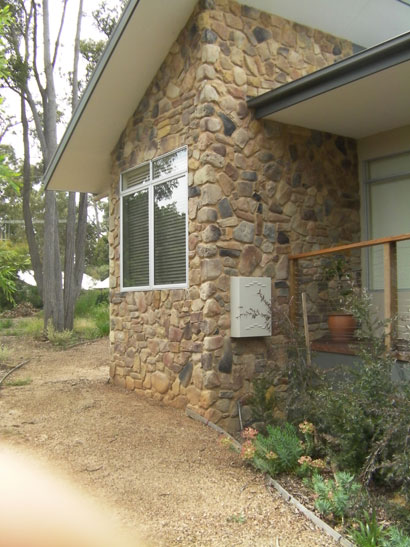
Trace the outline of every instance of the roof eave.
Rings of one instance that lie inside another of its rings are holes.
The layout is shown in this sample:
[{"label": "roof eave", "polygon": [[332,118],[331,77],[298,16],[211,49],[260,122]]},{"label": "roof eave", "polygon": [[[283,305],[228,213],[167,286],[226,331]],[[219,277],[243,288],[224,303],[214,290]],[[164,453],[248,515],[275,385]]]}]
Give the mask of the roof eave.
[{"label": "roof eave", "polygon": [[82,115],[85,110],[94,91],[97,86],[104,71],[129,21],[138,5],[141,0],[129,0],[124,11],[115,28],[104,50],[77,106],[68,124],[64,134],[53,157],[50,162],[43,177],[43,182],[47,190],[57,166],[62,157],[67,146],[75,130]]}]

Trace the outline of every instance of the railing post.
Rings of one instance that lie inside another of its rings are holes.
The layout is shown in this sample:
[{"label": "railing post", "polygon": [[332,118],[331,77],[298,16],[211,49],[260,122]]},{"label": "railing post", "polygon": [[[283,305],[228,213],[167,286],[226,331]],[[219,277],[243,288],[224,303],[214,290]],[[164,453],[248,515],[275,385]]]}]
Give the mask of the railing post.
[{"label": "railing post", "polygon": [[297,259],[289,259],[289,284],[290,306],[289,313],[290,319],[293,325],[296,325],[297,303]]},{"label": "railing post", "polygon": [[398,309],[397,280],[397,249],[396,242],[392,241],[383,244],[384,250],[384,303],[385,319],[388,321],[385,328],[385,344],[387,350],[391,350],[394,337],[395,337],[395,326]]}]

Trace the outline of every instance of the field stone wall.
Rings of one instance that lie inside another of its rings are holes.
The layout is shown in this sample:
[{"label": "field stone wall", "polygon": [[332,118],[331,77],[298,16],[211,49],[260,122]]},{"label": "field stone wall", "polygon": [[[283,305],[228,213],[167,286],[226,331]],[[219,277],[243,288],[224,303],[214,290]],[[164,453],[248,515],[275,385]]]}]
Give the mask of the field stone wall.
[{"label": "field stone wall", "polygon": [[[286,397],[286,380],[283,373],[283,339],[279,336],[254,339],[230,339],[229,283],[231,275],[272,277],[274,300],[285,305],[288,299],[288,254],[357,239],[359,235],[359,214],[356,149],[354,142],[344,138],[266,121],[256,121],[247,107],[246,99],[312,72],[352,53],[351,43],[227,0],[202,0],[170,51],[134,114],[130,119],[113,154],[113,184],[110,198],[111,376],[115,383],[180,408],[189,406],[210,420],[232,431],[238,427],[237,400],[245,401],[251,389],[251,379],[269,367],[275,367],[279,402]],[[119,174],[124,170],[184,145],[188,145],[189,165],[189,289],[120,293]],[[244,419],[249,418],[249,408],[244,404]]]}]

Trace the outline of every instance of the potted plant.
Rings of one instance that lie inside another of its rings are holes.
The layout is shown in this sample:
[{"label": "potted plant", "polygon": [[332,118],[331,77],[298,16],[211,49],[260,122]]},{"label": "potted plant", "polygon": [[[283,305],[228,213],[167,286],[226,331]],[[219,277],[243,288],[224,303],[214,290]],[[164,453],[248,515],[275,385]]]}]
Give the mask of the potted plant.
[{"label": "potted plant", "polygon": [[353,291],[353,283],[351,271],[344,255],[340,255],[333,258],[325,269],[325,277],[328,283],[329,298],[331,305],[331,310],[328,314],[328,326],[332,339],[339,342],[346,342],[353,339],[354,332],[356,328],[356,318],[346,308],[346,301],[348,297]]}]

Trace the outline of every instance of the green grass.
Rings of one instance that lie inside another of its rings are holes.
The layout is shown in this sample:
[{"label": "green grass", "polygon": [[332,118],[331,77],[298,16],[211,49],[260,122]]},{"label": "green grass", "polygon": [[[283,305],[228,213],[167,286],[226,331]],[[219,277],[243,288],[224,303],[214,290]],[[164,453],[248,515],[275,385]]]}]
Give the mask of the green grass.
[{"label": "green grass", "polygon": [[[53,329],[49,330],[48,337],[51,343],[56,346],[64,348],[69,347],[85,340],[94,340],[108,335],[110,329],[108,295],[108,291],[85,291],[79,298],[76,305],[73,331],[69,331],[57,332]],[[36,338],[40,338],[44,335],[43,312],[41,312],[35,316],[24,318],[16,318],[12,319],[6,318],[0,320],[0,334],[5,335]]]},{"label": "green grass", "polygon": [[32,379],[28,377],[26,378],[19,379],[13,380],[11,380],[5,383],[6,386],[19,387],[25,386],[30,384],[32,383]]},{"label": "green grass", "polygon": [[10,350],[7,348],[1,345],[0,348],[0,363],[3,363],[7,361],[10,356]]},{"label": "green grass", "polygon": [[42,336],[43,332],[43,321],[42,316],[38,315],[31,317],[14,319],[11,326],[3,333],[4,335],[19,336],[26,336],[34,338],[38,338]]},{"label": "green grass", "polygon": [[13,323],[11,318],[3,318],[1,319],[0,320],[0,330],[7,329],[11,327]]},{"label": "green grass", "polygon": [[86,317],[92,315],[95,308],[99,308],[101,305],[108,306],[108,290],[97,290],[83,291],[79,297],[76,303],[75,310],[75,317]]},{"label": "green grass", "polygon": [[108,335],[110,330],[109,317],[108,291],[86,291],[82,293],[77,301],[75,311],[75,315],[74,332],[78,332],[83,338],[90,339],[102,337]]}]

